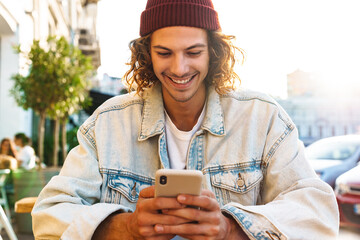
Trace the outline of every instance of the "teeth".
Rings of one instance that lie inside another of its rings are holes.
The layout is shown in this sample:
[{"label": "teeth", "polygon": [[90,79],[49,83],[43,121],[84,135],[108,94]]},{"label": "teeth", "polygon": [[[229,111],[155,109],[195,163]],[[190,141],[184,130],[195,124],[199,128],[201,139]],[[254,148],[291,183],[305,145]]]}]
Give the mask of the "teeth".
[{"label": "teeth", "polygon": [[192,79],[190,78],[183,80],[178,80],[172,79],[172,81],[178,84],[184,84],[190,81]]},{"label": "teeth", "polygon": [[176,80],[172,78],[170,78],[172,81],[178,84],[185,84],[189,82],[190,82],[190,80],[194,77],[192,76],[188,78],[183,80]]}]

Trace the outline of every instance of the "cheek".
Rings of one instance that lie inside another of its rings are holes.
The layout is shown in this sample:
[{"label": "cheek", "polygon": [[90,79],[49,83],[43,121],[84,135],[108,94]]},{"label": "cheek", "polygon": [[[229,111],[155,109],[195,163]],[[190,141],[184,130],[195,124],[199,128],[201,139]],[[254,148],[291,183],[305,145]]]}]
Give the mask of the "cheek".
[{"label": "cheek", "polygon": [[199,65],[199,68],[201,71],[203,75],[207,75],[207,74],[209,70],[209,63],[208,59],[204,59],[203,63],[200,67]]},{"label": "cheek", "polygon": [[159,78],[159,76],[161,73],[162,72],[160,67],[159,64],[158,64],[155,62],[152,63],[153,67],[153,70],[156,76]]},{"label": "cheek", "polygon": [[199,67],[201,67],[202,71],[207,72],[209,68],[209,56],[210,55],[206,54],[200,59],[202,60],[198,62],[202,64],[199,64]]},{"label": "cheek", "polygon": [[163,72],[167,72],[166,71],[169,67],[169,63],[166,61],[162,59],[154,58],[152,62],[153,70],[156,76],[160,79],[162,75]]},{"label": "cheek", "polygon": [[151,59],[154,72],[157,73],[155,72],[159,71],[161,65],[159,60],[157,59],[159,58],[153,57]]}]

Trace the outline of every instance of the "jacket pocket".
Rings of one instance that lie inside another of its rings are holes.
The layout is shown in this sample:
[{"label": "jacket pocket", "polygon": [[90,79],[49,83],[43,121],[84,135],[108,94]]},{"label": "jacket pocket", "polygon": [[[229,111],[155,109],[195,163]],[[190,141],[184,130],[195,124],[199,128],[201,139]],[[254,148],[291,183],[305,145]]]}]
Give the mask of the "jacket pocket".
[{"label": "jacket pocket", "polygon": [[130,208],[135,209],[136,204],[138,200],[140,191],[143,189],[152,185],[155,183],[155,179],[150,177],[145,176],[125,170],[121,170],[116,173],[109,173],[108,180],[108,193],[107,195],[111,203],[120,204]]},{"label": "jacket pocket", "polygon": [[224,205],[230,202],[236,202],[240,203],[244,205],[255,205],[259,194],[261,180],[263,179],[263,175],[260,166],[260,161],[254,161],[240,164],[213,166],[205,170],[209,175],[211,185],[214,192],[219,202]]}]

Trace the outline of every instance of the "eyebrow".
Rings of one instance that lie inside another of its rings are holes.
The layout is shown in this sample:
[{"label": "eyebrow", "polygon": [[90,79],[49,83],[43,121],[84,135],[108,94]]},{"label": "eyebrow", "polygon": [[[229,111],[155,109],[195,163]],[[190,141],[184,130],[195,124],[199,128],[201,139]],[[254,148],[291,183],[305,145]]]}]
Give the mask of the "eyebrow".
[{"label": "eyebrow", "polygon": [[[198,43],[200,44],[196,44],[189,47],[184,50],[190,50],[196,48],[204,48],[208,46],[205,44],[204,44]],[[155,45],[157,46],[153,46],[153,48],[167,50],[167,51],[171,51],[171,49],[165,47],[160,45]]]}]

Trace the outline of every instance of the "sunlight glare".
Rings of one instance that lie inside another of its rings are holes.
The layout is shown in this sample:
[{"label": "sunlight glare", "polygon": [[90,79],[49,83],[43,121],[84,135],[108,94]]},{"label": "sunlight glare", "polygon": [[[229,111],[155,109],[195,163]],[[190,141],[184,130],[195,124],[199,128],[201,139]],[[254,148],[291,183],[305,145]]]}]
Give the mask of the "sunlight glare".
[{"label": "sunlight glare", "polygon": [[[351,86],[360,81],[359,71],[360,61],[360,32],[358,31],[360,23],[360,16],[358,12],[360,2],[356,0],[275,0],[271,1],[261,0],[252,1],[238,0],[213,0],[214,5],[218,12],[223,33],[237,36],[236,45],[246,51],[246,60],[243,66],[236,67],[244,87],[265,92],[275,96],[286,97],[286,76],[298,69],[309,72],[319,73],[326,83],[325,87],[333,87],[332,93],[344,86]],[[139,35],[140,14],[145,8],[146,0],[137,0],[135,4],[113,0],[99,1],[98,26],[103,66],[102,71],[117,76],[122,76],[127,69],[126,63],[129,59],[128,43]]]}]

